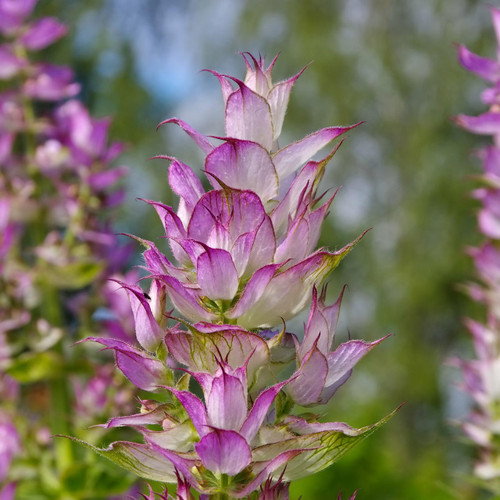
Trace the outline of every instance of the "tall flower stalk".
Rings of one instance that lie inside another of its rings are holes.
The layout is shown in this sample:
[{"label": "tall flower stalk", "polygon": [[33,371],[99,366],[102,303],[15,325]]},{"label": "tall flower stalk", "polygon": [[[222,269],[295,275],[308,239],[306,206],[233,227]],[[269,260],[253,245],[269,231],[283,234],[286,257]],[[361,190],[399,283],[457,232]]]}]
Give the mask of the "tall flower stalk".
[{"label": "tall flower stalk", "polygon": [[[76,97],[80,89],[70,68],[40,62],[34,54],[66,35],[66,27],[55,18],[29,19],[37,0],[0,0],[0,235],[0,445],[0,498],[7,500],[17,493],[24,498],[81,498],[86,489],[74,492],[75,476],[83,477],[95,496],[122,491],[131,480],[108,481],[109,491],[101,491],[91,484],[104,472],[98,467],[82,469],[82,455],[68,439],[53,440],[50,435],[74,433],[84,424],[109,415],[110,408],[127,408],[134,392],[117,379],[109,360],[93,377],[93,367],[71,348],[74,342],[96,330],[114,338],[131,338],[132,314],[122,314],[121,299],[103,292],[108,278],[123,270],[129,249],[118,247],[109,222],[109,215],[124,193],[114,185],[127,169],[109,166],[123,149],[119,143],[108,143],[109,120],[95,120]],[[98,324],[91,318],[98,308],[108,308],[107,321]]]},{"label": "tall flower stalk", "polygon": [[[220,82],[225,108],[225,137],[207,137],[177,117],[166,120],[159,125],[176,125],[186,132],[205,156],[203,171],[210,189],[206,190],[193,169],[174,156],[158,156],[169,161],[168,178],[172,191],[180,198],[177,208],[146,199],[159,215],[169,246],[168,256],[152,242],[132,236],[144,246],[144,268],[151,287],[145,292],[138,286],[120,283],[130,296],[135,322],[137,346],[119,340],[93,337],[89,339],[115,351],[117,366],[137,387],[149,393],[137,414],[112,418],[104,427],[134,427],[143,438],[143,442],[118,441],[97,452],[146,479],[177,484],[177,499],[190,499],[194,488],[203,498],[220,499],[239,498],[288,499],[288,482],[323,470],[388,419],[358,430],[340,422],[322,422],[300,409],[325,405],[349,378],[356,363],[383,339],[373,341],[351,340],[337,345],[335,334],[342,296],[332,304],[327,304],[325,280],[363,235],[335,251],[317,247],[322,223],[334,199],[318,191],[326,166],[337,150],[338,144],[319,162],[311,157],[357,125],[328,127],[312,133],[298,141],[282,146],[279,141],[290,93],[301,72],[287,80],[274,84],[271,77],[276,58],[267,67],[264,60],[245,53],[246,75],[244,80],[210,71]],[[308,307],[310,311],[304,330],[295,334],[287,330],[286,322]]]},{"label": "tall flower stalk", "polygon": [[482,102],[489,106],[488,111],[478,116],[459,115],[456,119],[458,124],[473,133],[492,136],[494,142],[480,150],[479,155],[482,161],[483,172],[481,176],[482,186],[473,192],[474,197],[482,203],[478,215],[478,227],[485,240],[480,247],[471,250],[480,284],[475,284],[468,287],[469,293],[472,298],[485,306],[486,316],[484,321],[467,320],[467,325],[472,335],[476,359],[459,361],[463,374],[463,385],[465,390],[474,400],[475,406],[462,428],[478,449],[478,457],[473,473],[490,488],[500,494],[500,229],[500,50],[500,10],[492,7],[491,12],[499,47],[496,60],[481,57],[472,53],[464,46],[458,46],[459,60],[463,67],[484,79],[491,85],[482,93]]}]

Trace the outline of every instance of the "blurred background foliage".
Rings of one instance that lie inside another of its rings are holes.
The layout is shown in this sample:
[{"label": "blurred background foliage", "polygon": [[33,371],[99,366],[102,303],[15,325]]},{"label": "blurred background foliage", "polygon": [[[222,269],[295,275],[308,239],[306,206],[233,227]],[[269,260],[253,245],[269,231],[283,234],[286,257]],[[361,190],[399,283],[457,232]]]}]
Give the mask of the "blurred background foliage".
[{"label": "blurred background foliage", "polygon": [[459,113],[477,114],[484,109],[479,99],[483,84],[458,66],[453,42],[465,43],[474,52],[494,57],[495,42],[487,1],[465,0],[216,0],[44,0],[38,5],[39,13],[57,15],[71,27],[70,38],[55,45],[45,57],[61,63],[71,62],[84,89],[82,97],[95,116],[113,116],[112,136],[129,144],[124,160],[129,167],[126,207],[117,215],[116,228],[154,240],[165,248],[156,214],[135,198],[144,197],[175,204],[166,181],[166,162],[147,159],[156,154],[175,155],[196,169],[203,168],[196,148],[176,127],[154,130],[157,123],[170,116],[180,117],[205,134],[223,135],[223,107],[217,80],[201,68],[242,76],[245,69],[239,51],[249,51],[269,58],[280,52],[274,80],[284,79],[313,61],[294,88],[282,140],[290,142],[324,126],[367,122],[352,132],[331,162],[323,186],[342,186],[323,232],[321,244],[338,249],[367,228],[373,228],[333,275],[328,291],[333,299],[344,283],[348,283],[338,336],[373,340],[390,332],[394,334],[364,360],[327,409],[319,408],[330,419],[345,421],[356,427],[373,423],[403,402],[407,403],[387,426],[353,450],[335,466],[292,486],[292,499],[333,498],[341,488],[346,495],[360,487],[359,499],[393,500],[476,499],[485,495],[465,478],[471,468],[472,452],[454,423],[467,413],[469,403],[458,388],[460,379],[447,360],[458,354],[468,357],[471,346],[461,320],[469,314],[479,319],[482,315],[458,289],[458,284],[473,279],[473,266],[464,249],[478,243],[474,204],[469,195],[481,166],[472,153],[483,141],[455,127],[449,118]]}]

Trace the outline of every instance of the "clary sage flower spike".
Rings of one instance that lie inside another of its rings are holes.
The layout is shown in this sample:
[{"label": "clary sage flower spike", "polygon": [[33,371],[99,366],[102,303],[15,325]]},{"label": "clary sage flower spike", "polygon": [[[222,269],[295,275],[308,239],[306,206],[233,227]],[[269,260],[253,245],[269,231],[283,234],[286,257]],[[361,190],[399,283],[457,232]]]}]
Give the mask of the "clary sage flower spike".
[{"label": "clary sage flower spike", "polygon": [[[317,249],[321,226],[335,197],[325,198],[317,192],[326,167],[340,145],[336,144],[323,160],[312,160],[314,155],[357,125],[324,128],[285,146],[278,145],[290,92],[299,75],[275,84],[271,75],[276,59],[267,67],[263,59],[244,54],[247,72],[244,80],[212,72],[220,82],[225,106],[225,137],[207,137],[176,117],[159,125],[175,124],[186,132],[205,155],[203,170],[211,187],[207,192],[193,169],[175,157],[161,156],[170,162],[168,173],[170,188],[180,198],[177,208],[147,199],[159,216],[170,246],[170,258],[153,243],[134,236],[144,247],[144,268],[152,286],[146,294],[138,286],[121,283],[131,299],[139,347],[107,338],[90,338],[115,352],[118,368],[138,387],[150,393],[137,414],[112,418],[104,427],[132,426],[143,436],[143,442],[117,442],[96,451],[146,479],[178,484],[178,498],[191,498],[192,488],[206,498],[237,498],[288,499],[288,482],[324,469],[389,418],[359,430],[339,422],[322,423],[313,418],[300,416],[298,407],[324,405],[349,378],[356,363],[380,341],[351,340],[336,346],[335,333],[341,298],[327,306],[325,280],[361,237],[337,250]],[[310,306],[310,314],[302,333],[289,333],[285,322]]]}]

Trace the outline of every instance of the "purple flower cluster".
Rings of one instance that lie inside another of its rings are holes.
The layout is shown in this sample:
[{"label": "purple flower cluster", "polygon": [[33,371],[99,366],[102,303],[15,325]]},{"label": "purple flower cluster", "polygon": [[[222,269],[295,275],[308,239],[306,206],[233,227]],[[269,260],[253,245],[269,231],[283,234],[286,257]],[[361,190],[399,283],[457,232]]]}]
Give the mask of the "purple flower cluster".
[{"label": "purple flower cluster", "polygon": [[[170,246],[170,259],[151,242],[134,237],[144,246],[144,267],[151,282],[149,291],[122,283],[130,296],[139,348],[111,338],[90,338],[115,351],[117,366],[139,388],[157,395],[155,400],[143,400],[140,413],[111,419],[105,427],[131,426],[141,433],[145,443],[117,442],[96,451],[147,479],[179,484],[178,498],[191,498],[190,487],[211,498],[288,498],[288,482],[324,469],[383,422],[357,430],[340,422],[320,423],[313,417],[304,418],[293,413],[294,408],[328,403],[339,387],[348,380],[356,363],[383,339],[372,342],[353,340],[335,346],[335,333],[341,299],[327,306],[324,281],[360,238],[336,251],[316,249],[322,223],[333,200],[317,192],[327,164],[339,146],[319,162],[311,157],[353,127],[327,127],[281,148],[278,143],[292,86],[301,74],[274,84],[271,75],[276,59],[266,68],[264,61],[244,53],[247,71],[244,81],[212,71],[220,83],[225,106],[225,137],[206,137],[176,117],[160,124],[175,124],[187,133],[206,156],[203,170],[211,187],[207,192],[192,168],[174,157],[161,156],[170,162],[168,177],[171,190],[180,197],[177,209],[146,199],[157,210]],[[284,323],[311,305],[303,335],[289,334]]]},{"label": "purple flower cluster", "polygon": [[[493,136],[493,143],[480,151],[484,172],[482,176],[483,187],[474,191],[474,197],[481,201],[481,206],[478,216],[478,225],[481,232],[486,238],[481,247],[471,250],[478,276],[482,283],[469,286],[469,294],[475,300],[486,306],[486,320],[482,322],[468,320],[467,325],[473,337],[476,359],[459,361],[463,374],[464,390],[474,398],[475,409],[463,425],[464,431],[479,449],[479,459],[475,467],[475,476],[488,481],[500,478],[500,268],[500,55],[500,51],[496,60],[481,57],[474,54],[463,46],[458,46],[459,60],[463,67],[489,82],[491,86],[482,93],[482,101],[490,107],[487,112],[477,116],[458,115],[456,122],[473,133]],[[498,43],[500,48],[500,10],[492,7],[491,12]]]},{"label": "purple flower cluster", "polygon": [[[98,330],[104,335],[131,338],[133,327],[132,315],[122,313],[124,298],[102,293],[107,278],[121,271],[130,252],[118,244],[105,215],[123,199],[123,192],[114,185],[126,172],[125,167],[109,167],[123,149],[120,143],[108,143],[109,119],[94,120],[80,101],[74,99],[80,89],[69,68],[40,62],[33,52],[43,49],[64,36],[67,28],[55,18],[29,20],[37,0],[0,0],[0,175],[0,401],[0,432],[2,436],[0,448],[0,497],[7,499],[14,495],[15,485],[9,477],[10,462],[18,455],[48,469],[51,458],[30,457],[27,444],[34,433],[56,434],[67,430],[72,415],[59,415],[59,420],[66,422],[62,428],[54,426],[48,432],[46,417],[58,402],[50,401],[49,390],[56,398],[65,393],[81,418],[92,421],[98,416],[110,416],[109,408],[129,407],[133,390],[116,388],[112,366],[102,367],[91,383],[85,383],[72,372],[70,344],[83,336],[78,330],[89,323],[96,308],[106,306],[111,314]],[[23,414],[29,406],[29,389],[18,391],[19,382],[27,387],[36,383],[42,409],[26,423]],[[22,481],[23,476],[40,477],[42,472],[25,469],[16,471],[16,480]],[[56,377],[63,390],[48,389]],[[73,379],[76,391],[72,397],[68,381]],[[70,468],[72,463],[61,461],[61,466]]]}]

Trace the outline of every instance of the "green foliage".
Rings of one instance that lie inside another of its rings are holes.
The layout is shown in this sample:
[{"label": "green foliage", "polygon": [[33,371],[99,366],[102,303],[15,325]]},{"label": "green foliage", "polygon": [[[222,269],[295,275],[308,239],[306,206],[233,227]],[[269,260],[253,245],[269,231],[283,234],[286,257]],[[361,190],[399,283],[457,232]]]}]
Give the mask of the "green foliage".
[{"label": "green foliage", "polygon": [[62,368],[62,358],[55,352],[48,351],[46,352],[30,352],[22,354],[16,357],[6,371],[10,375],[18,381],[22,383],[31,383],[43,380],[56,378],[61,376]]}]

